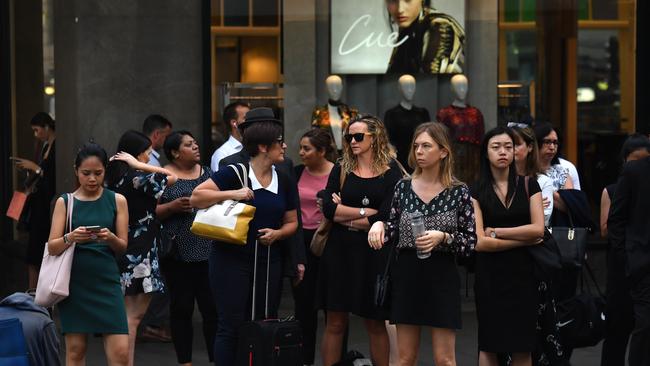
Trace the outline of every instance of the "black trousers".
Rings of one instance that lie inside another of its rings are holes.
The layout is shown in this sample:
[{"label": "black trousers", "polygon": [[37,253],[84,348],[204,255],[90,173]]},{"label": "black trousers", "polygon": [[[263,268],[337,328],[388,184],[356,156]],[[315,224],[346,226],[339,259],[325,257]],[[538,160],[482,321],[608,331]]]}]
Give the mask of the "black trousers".
[{"label": "black trousers", "polygon": [[319,258],[313,255],[309,249],[309,245],[316,230],[311,230],[303,229],[306,248],[307,263],[305,265],[306,268],[303,280],[297,286],[293,286],[293,293],[296,319],[300,322],[303,338],[303,364],[308,365],[314,363],[316,339],[318,311],[315,307],[315,295],[318,272]]},{"label": "black trousers", "polygon": [[[314,364],[318,323],[318,309],[316,309],[315,300],[320,258],[313,255],[309,247],[315,230],[303,229],[305,244],[305,249],[307,260],[305,274],[302,282],[292,288],[295,310],[295,317],[300,323],[302,329],[303,339],[303,364],[308,365]],[[343,340],[341,358],[347,353],[347,349],[349,326],[345,332]]]},{"label": "black trousers", "polygon": [[634,308],[630,292],[630,286],[625,274],[625,260],[624,253],[620,253],[610,248],[607,258],[606,317],[606,336],[602,348],[601,366],[624,366],[627,347],[630,335],[634,326]]},{"label": "black trousers", "polygon": [[[243,256],[238,253],[213,247],[209,260],[211,288],[215,299],[218,316],[218,326],[214,346],[214,357],[215,365],[235,365],[239,329],[243,324],[251,319],[252,297],[254,270],[254,258]],[[269,276],[268,308],[269,318],[277,317],[281,294],[282,268],[283,270],[282,260],[272,258],[270,263]],[[265,319],[266,281],[267,261],[260,258],[257,271],[256,287],[255,320]],[[259,244],[259,250],[266,251],[267,247]]]},{"label": "black trousers", "polygon": [[185,262],[173,259],[165,259],[161,267],[166,280],[170,296],[170,324],[172,339],[177,356],[178,363],[187,363],[192,362],[192,355],[193,333],[192,318],[196,300],[203,319],[203,333],[207,348],[210,361],[213,361],[213,347],[217,326],[217,314],[215,304],[209,284],[209,274],[208,261],[196,262]]},{"label": "black trousers", "polygon": [[630,341],[630,348],[628,358],[629,366],[650,366],[650,269],[643,277],[634,282],[631,286],[631,296],[634,308],[634,320],[635,322]]}]

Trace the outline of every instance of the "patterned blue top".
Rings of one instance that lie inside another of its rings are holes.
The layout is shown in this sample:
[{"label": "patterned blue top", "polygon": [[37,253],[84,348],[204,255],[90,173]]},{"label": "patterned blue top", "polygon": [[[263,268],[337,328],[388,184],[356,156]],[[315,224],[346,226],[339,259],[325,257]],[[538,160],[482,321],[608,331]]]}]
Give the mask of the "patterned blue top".
[{"label": "patterned blue top", "polygon": [[158,199],[163,193],[167,184],[167,175],[159,173],[146,173],[131,169],[113,186],[108,188],[125,196],[128,204],[129,220],[129,232],[127,252],[116,259],[120,268],[122,288],[126,296],[141,293],[164,292],[164,286],[160,272],[158,257],[158,249],[160,245],[160,223],[157,219],[155,211]]}]

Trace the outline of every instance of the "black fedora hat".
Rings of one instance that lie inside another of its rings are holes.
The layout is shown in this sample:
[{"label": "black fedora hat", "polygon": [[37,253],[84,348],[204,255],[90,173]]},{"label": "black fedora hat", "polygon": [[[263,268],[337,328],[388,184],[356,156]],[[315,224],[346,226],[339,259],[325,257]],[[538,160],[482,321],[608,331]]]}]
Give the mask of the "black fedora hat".
[{"label": "black fedora hat", "polygon": [[282,122],[280,120],[276,119],[272,109],[267,107],[260,107],[249,110],[246,114],[244,121],[237,127],[243,131],[244,129],[257,122],[272,122],[282,126]]}]

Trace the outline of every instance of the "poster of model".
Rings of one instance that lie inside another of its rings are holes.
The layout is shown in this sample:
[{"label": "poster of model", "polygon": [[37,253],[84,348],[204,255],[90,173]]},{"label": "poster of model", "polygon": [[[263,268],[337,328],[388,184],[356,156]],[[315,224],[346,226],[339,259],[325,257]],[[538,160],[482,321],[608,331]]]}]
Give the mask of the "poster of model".
[{"label": "poster of model", "polygon": [[330,26],[331,32],[331,72],[342,74],[382,74],[386,73],[405,74],[418,74],[463,73],[465,65],[465,1],[459,0],[331,0]]}]

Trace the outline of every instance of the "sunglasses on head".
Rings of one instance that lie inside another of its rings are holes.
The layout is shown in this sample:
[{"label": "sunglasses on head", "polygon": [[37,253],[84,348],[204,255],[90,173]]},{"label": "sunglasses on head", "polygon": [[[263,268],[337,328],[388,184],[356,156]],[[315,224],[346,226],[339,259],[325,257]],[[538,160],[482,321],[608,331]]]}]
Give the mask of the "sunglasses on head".
[{"label": "sunglasses on head", "polygon": [[353,138],[356,142],[362,142],[364,139],[365,135],[371,135],[371,133],[368,132],[364,133],[344,134],[344,139],[349,143],[351,143]]}]

